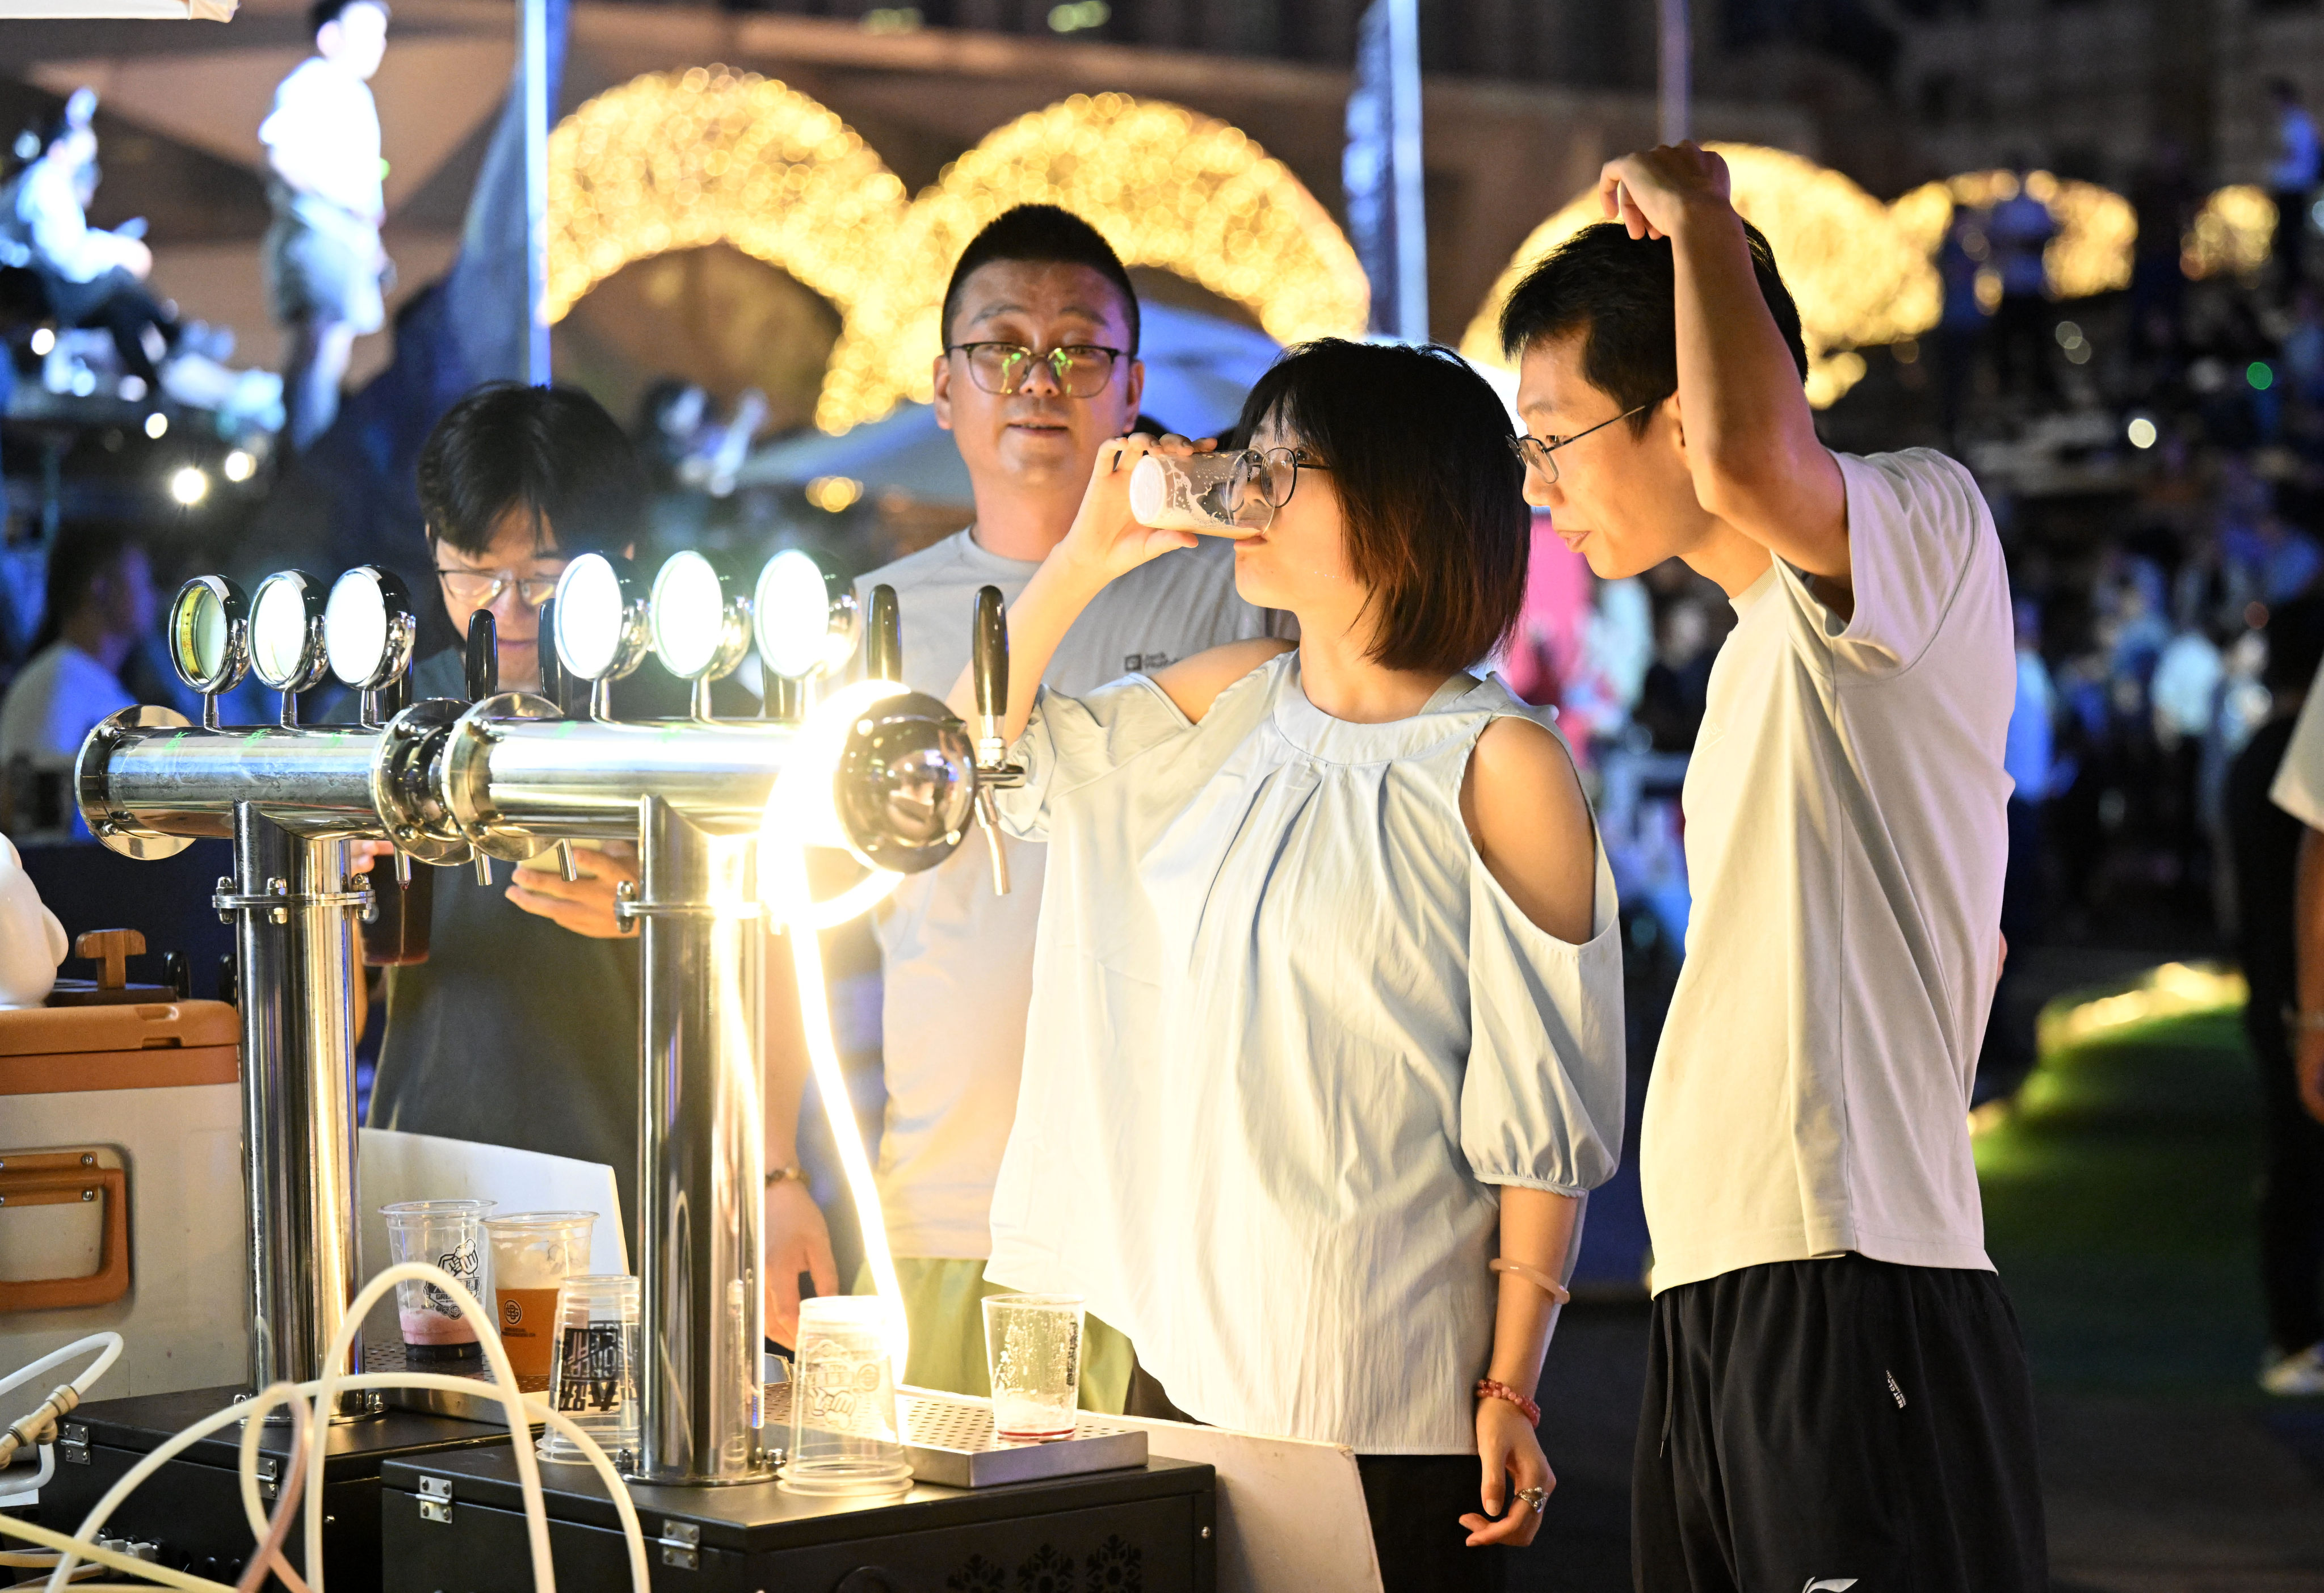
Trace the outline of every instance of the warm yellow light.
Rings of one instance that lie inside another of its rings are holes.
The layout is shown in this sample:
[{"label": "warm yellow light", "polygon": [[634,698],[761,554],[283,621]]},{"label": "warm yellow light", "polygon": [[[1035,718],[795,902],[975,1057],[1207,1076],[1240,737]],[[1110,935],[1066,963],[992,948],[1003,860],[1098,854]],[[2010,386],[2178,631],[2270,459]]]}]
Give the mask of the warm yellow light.
[{"label": "warm yellow light", "polygon": [[[2046,207],[2058,230],[2043,252],[2046,281],[2052,297],[2062,299],[2083,298],[2128,286],[2136,227],[2135,212],[2126,198],[2103,187],[2037,170],[2025,175],[2025,192]],[[2017,179],[2005,169],[1960,174],[1924,184],[1903,196],[1891,207],[1893,216],[1925,255],[1933,258],[1941,243],[1954,207],[1980,211],[2017,194]]]},{"label": "warm yellow light", "polygon": [[2232,185],[2210,194],[2182,244],[2181,262],[2183,272],[2193,278],[2255,275],[2267,263],[2278,219],[2277,206],[2264,190],[2254,185]]},{"label": "warm yellow light", "polygon": [[1284,344],[1324,335],[1361,336],[1368,323],[1370,286],[1350,244],[1325,210],[1286,169],[1240,130],[1171,104],[1104,94],[1076,97],[1008,123],[945,169],[938,182],[915,200],[891,254],[881,259],[881,290],[847,316],[817,407],[816,423],[833,432],[879,417],[901,400],[930,397],[932,364],[941,346],[938,309],[953,262],[977,230],[1014,204],[1042,201],[1065,207],[1092,222],[1127,265],[1164,268],[1250,308],[1268,334]]},{"label": "warm yellow light", "polygon": [[806,496],[812,504],[826,511],[835,513],[844,511],[861,499],[863,489],[861,481],[843,476],[825,476],[813,479],[807,484]]},{"label": "warm yellow light", "polygon": [[899,683],[870,679],[851,684],[817,704],[799,729],[768,806],[760,841],[760,877],[765,903],[791,945],[804,1035],[817,1090],[858,1216],[866,1263],[889,1318],[889,1345],[897,1379],[901,1380],[908,1355],[908,1327],[872,1164],[853,1114],[832,1028],[817,933],[872,909],[900,885],[902,875],[877,869],[841,896],[818,902],[811,895],[806,864],[807,846],[837,843],[837,820],[832,810],[832,783],[838,759],[855,720],[874,704],[905,692]]},{"label": "warm yellow light", "polygon": [[902,183],[840,118],[811,98],[768,78],[720,67],[645,75],[594,97],[561,123],[550,137],[548,314],[558,320],[594,285],[632,261],[722,242],[778,266],[848,315],[892,264],[892,240],[906,207]]},{"label": "warm yellow light", "polygon": [[[1926,257],[1893,221],[1886,207],[1844,176],[1787,152],[1758,146],[1720,143],[1710,145],[1729,164],[1735,208],[1766,234],[1800,310],[1810,366],[1805,386],[1811,403],[1825,408],[1863,376],[1866,364],[1852,349],[1912,338],[1937,324],[1941,287]],[[1603,216],[1594,186],[1538,226],[1513,256],[1461,340],[1461,353],[1481,364],[1506,365],[1499,345],[1498,322],[1502,305],[1522,275],[1557,245]]]},{"label": "warm yellow light", "polygon": [[222,471],[229,481],[240,483],[249,480],[255,472],[256,461],[254,455],[246,450],[237,448],[228,452],[222,462]]},{"label": "warm yellow light", "polygon": [[196,466],[180,466],[169,479],[169,490],[173,500],[182,506],[191,507],[199,503],[207,495],[210,484],[207,474]]}]

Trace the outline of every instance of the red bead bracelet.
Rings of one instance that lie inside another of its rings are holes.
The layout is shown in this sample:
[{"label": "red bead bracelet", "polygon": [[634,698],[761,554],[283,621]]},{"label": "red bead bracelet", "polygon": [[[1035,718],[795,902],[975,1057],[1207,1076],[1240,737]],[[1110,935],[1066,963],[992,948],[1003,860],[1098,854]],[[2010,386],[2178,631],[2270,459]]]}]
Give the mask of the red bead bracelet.
[{"label": "red bead bracelet", "polygon": [[1480,1379],[1474,1390],[1477,1399],[1498,1398],[1514,1405],[1531,1425],[1538,1427],[1541,1413],[1537,1404],[1504,1383],[1489,1377]]}]

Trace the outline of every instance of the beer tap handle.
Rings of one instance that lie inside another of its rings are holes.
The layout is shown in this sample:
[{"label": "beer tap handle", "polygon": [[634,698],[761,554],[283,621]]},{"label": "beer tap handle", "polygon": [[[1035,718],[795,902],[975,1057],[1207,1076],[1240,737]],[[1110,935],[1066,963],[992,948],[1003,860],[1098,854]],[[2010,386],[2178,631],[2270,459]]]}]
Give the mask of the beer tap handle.
[{"label": "beer tap handle", "polygon": [[1008,743],[1004,732],[1009,703],[1009,642],[1005,606],[999,588],[989,585],[981,588],[975,600],[971,668],[978,722],[976,816],[988,842],[996,895],[1010,895],[1011,884],[994,793],[998,787],[1021,783],[1023,770],[1008,764]]},{"label": "beer tap handle", "polygon": [[873,587],[871,600],[866,663],[868,677],[900,682],[902,676],[900,619],[897,596],[892,587],[883,585]]},{"label": "beer tap handle", "polygon": [[561,658],[555,646],[555,603],[553,597],[539,605],[537,650],[542,695],[556,705],[560,715],[566,713],[565,691],[566,678]]},{"label": "beer tap handle", "polygon": [[472,704],[498,694],[498,674],[496,622],[491,612],[481,609],[470,616],[465,651],[465,691]]}]

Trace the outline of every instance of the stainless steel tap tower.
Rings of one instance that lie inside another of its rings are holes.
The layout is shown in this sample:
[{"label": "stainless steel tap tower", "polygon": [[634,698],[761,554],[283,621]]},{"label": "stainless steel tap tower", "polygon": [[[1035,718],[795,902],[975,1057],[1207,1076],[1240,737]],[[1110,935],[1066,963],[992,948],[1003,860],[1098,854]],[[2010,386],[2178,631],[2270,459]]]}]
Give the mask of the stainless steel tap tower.
[{"label": "stainless steel tap tower", "polygon": [[[352,918],[369,897],[346,876],[346,841],[379,837],[398,848],[397,866],[531,856],[576,839],[635,838],[642,884],[618,910],[640,926],[643,965],[638,1256],[642,1289],[640,1478],[698,1486],[764,1479],[770,1466],[761,1430],[763,969],[770,923],[759,879],[761,834],[787,770],[802,783],[781,840],[843,846],[865,865],[907,873],[935,865],[959,843],[974,805],[979,764],[961,722],[942,704],[890,685],[851,686],[816,714],[806,712],[812,682],[846,662],[861,631],[852,594],[803,554],[779,554],[751,588],[702,554],[680,553],[645,589],[624,564],[590,554],[571,562],[542,621],[561,672],[587,686],[590,714],[568,718],[553,678],[543,695],[495,693],[472,673],[473,704],[424,701],[386,716],[384,697],[410,664],[410,608],[384,571],[349,571],[326,601],[305,576],[271,576],[248,611],[227,582],[189,582],[171,611],[172,655],[190,685],[213,695],[235,684],[245,655],[284,696],[284,724],[256,731],[188,727],[166,710],[132,709],[100,726],[81,753],[78,794],[93,833],[129,856],[167,856],[202,834],[234,838],[237,871],[217,901],[240,921],[247,1174],[254,1237],[254,1380],[310,1377],[353,1290]],[[612,722],[609,687],[650,653],[696,689],[688,719],[642,723]],[[291,695],[319,681],[325,662],[365,697],[360,727],[297,727]],[[709,684],[736,668],[756,640],[773,718],[713,719]],[[871,673],[893,681],[893,599],[875,606]]]}]

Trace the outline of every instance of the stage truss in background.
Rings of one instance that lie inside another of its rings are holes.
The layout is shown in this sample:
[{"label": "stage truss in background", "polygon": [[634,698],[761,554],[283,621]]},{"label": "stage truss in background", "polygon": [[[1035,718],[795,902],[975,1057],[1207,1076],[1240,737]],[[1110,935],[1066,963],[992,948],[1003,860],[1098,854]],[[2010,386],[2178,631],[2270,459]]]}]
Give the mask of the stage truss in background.
[{"label": "stage truss in background", "polygon": [[[2136,225],[2134,209],[2124,197],[2097,184],[2057,177],[2043,170],[2025,173],[2024,190],[2045,207],[2058,230],[2044,250],[2043,261],[2049,290],[2054,299],[2074,299],[2126,288],[2130,283]],[[2020,182],[2014,171],[1997,170],[1960,174],[1921,186],[1900,198],[1890,209],[1916,246],[1933,259],[1942,243],[1955,207],[1978,212],[2017,195]],[[2000,289],[1998,275],[1989,264],[1979,272],[1978,292],[1988,311],[1997,303]]]},{"label": "stage truss in background", "polygon": [[1097,226],[1127,265],[1163,268],[1248,308],[1269,335],[1285,345],[1323,335],[1362,336],[1369,314],[1369,284],[1337,223],[1288,170],[1239,129],[1171,104],[1110,94],[1074,97],[998,128],[951,165],[912,203],[879,295],[846,320],[820,398],[817,423],[830,432],[880,417],[902,400],[929,399],[943,291],[960,251],[986,223],[1016,204],[1046,201],[1071,209]]},{"label": "stage truss in background", "polygon": [[[1727,159],[1736,208],[1766,234],[1800,312],[1810,365],[1805,385],[1809,400],[1818,408],[1827,407],[1862,378],[1867,367],[1856,349],[1909,339],[1937,323],[1941,286],[1927,254],[1899,226],[1888,208],[1843,175],[1784,151],[1753,145],[1717,143],[1708,146]],[[1528,236],[1491,288],[1459,345],[1464,355],[1480,364],[1506,367],[1497,332],[1500,310],[1519,279],[1554,248],[1603,216],[1594,187],[1556,212]]]},{"label": "stage truss in background", "polygon": [[549,143],[548,316],[561,319],[588,290],[628,263],[661,253],[723,243],[780,268],[851,318],[895,264],[894,244],[907,208],[902,183],[850,127],[820,103],[776,81],[716,67],[645,75],[592,98],[556,127]]}]

